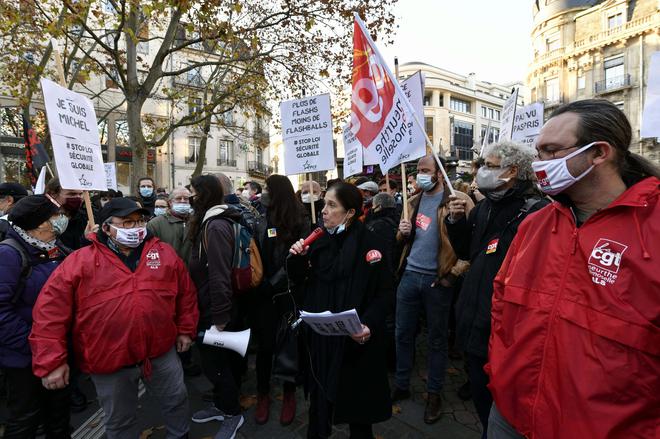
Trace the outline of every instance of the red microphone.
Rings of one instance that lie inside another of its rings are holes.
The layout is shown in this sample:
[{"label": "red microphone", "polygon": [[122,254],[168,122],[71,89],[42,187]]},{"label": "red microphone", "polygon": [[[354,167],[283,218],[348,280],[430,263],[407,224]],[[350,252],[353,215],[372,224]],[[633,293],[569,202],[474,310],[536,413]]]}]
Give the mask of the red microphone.
[{"label": "red microphone", "polygon": [[325,232],[322,228],[318,227],[313,231],[311,233],[304,241],[303,244],[303,248],[309,246],[319,238],[325,234]]}]

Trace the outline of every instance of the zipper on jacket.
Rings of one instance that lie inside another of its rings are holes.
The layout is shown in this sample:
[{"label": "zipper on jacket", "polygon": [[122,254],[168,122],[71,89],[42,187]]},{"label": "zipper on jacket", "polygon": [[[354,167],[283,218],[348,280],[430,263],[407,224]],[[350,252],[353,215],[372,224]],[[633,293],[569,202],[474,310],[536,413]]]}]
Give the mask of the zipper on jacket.
[{"label": "zipper on jacket", "polygon": [[578,237],[578,229],[575,222],[572,237],[572,243],[570,252],[565,265],[557,294],[556,294],[552,309],[550,313],[545,342],[543,347],[541,363],[536,393],[532,409],[532,437],[535,437],[536,425],[536,413],[539,397],[544,379],[544,371],[546,363],[547,351],[557,313],[558,306],[561,299],[566,280],[567,275],[571,262],[573,256],[576,252]]}]

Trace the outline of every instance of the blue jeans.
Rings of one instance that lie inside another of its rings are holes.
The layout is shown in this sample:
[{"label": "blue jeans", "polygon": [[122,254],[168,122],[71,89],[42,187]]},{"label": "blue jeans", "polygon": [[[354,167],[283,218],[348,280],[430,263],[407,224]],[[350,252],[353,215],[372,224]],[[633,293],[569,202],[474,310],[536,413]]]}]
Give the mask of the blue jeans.
[{"label": "blue jeans", "polygon": [[488,439],[524,439],[524,436],[517,432],[499,412],[494,404],[493,404],[490,411],[487,434]]},{"label": "blue jeans", "polygon": [[422,311],[426,313],[428,332],[428,368],[427,391],[433,393],[440,393],[443,386],[448,359],[448,323],[452,297],[452,289],[439,286],[431,287],[436,275],[427,275],[406,270],[400,282],[397,293],[396,312],[396,327],[395,331],[397,360],[396,365],[395,386],[403,390],[409,389],[415,345],[415,337],[420,315]]}]

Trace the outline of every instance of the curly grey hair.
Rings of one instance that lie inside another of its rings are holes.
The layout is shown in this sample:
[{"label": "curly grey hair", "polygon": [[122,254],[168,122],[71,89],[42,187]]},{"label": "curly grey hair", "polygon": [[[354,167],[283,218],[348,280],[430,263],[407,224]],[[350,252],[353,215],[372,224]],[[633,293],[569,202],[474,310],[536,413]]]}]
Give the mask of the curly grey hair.
[{"label": "curly grey hair", "polygon": [[536,159],[537,155],[536,151],[532,148],[516,142],[508,141],[502,141],[490,145],[486,147],[483,157],[496,157],[501,159],[501,167],[506,168],[514,165],[518,167],[518,174],[517,178],[520,180],[533,180],[535,177],[531,164]]}]

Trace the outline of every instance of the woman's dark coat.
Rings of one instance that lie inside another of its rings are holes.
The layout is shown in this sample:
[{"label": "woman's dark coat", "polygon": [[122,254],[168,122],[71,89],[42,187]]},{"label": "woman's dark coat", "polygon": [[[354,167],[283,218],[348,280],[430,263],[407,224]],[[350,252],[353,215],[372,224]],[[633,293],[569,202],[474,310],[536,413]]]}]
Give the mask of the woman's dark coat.
[{"label": "woman's dark coat", "polygon": [[[391,405],[386,364],[386,351],[387,345],[385,320],[393,299],[393,278],[381,240],[361,223],[357,221],[338,235],[324,235],[311,246],[308,256],[291,258],[288,265],[290,278],[298,282],[305,281],[305,311],[314,312],[332,311],[339,312],[355,308],[362,323],[371,329],[371,339],[362,346],[347,336],[332,337],[319,335],[310,330],[306,332],[315,376],[309,377],[313,398],[320,394],[334,405],[334,422],[370,424],[385,421],[391,417]],[[367,253],[371,250],[377,250],[383,256],[381,260],[372,264],[367,263]],[[317,385],[316,380],[320,382],[321,388]]]}]

